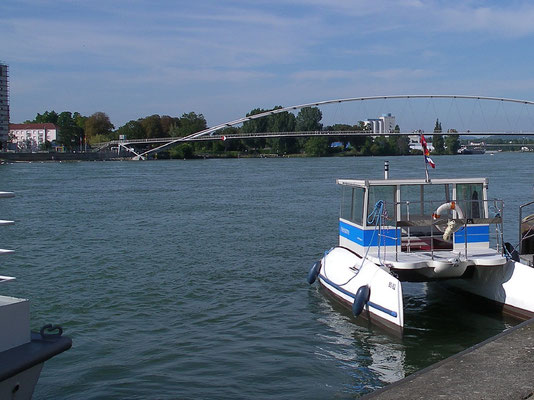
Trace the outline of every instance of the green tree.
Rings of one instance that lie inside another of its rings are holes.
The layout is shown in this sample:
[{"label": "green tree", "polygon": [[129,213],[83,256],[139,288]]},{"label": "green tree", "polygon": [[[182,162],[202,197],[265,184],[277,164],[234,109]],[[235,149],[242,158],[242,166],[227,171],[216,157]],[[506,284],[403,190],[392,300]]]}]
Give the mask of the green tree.
[{"label": "green tree", "polygon": [[89,117],[85,122],[85,132],[87,139],[90,143],[95,141],[97,135],[108,137],[114,128],[113,124],[111,123],[109,118],[107,114],[103,112],[96,112]]},{"label": "green tree", "polygon": [[436,154],[443,154],[445,153],[444,140],[443,135],[435,134],[432,138],[432,143],[434,150],[432,151]]},{"label": "green tree", "polygon": [[[241,130],[242,133],[263,133],[268,131],[269,120],[265,117],[261,117],[254,119],[250,120],[243,123]],[[247,147],[255,149],[264,148],[266,144],[266,140],[263,138],[259,138],[257,139],[247,140],[245,143]],[[245,115],[250,116],[259,114],[268,111],[260,108],[255,108]]]},{"label": "green tree", "polygon": [[457,154],[460,147],[460,143],[459,136],[454,134],[452,135],[447,135],[445,139],[445,145],[447,149],[447,153],[450,154]]},{"label": "green tree", "polygon": [[[296,124],[296,119],[293,113],[286,112],[282,112],[278,113],[272,114],[267,117],[267,132],[294,132]],[[267,143],[273,151],[279,154],[285,154],[298,152],[298,143],[296,138],[286,137],[276,138],[268,139]],[[272,110],[280,109],[283,107],[281,106],[277,106]]]},{"label": "green tree", "polygon": [[346,124],[333,124],[335,125],[328,126],[324,128],[324,130],[329,131],[350,131],[354,130],[354,127],[350,125]]},{"label": "green tree", "polygon": [[117,130],[117,136],[124,135],[128,139],[141,139],[148,138],[142,124],[139,120],[130,120],[122,126]]},{"label": "green tree", "polygon": [[435,124],[434,131],[432,132],[436,133],[440,133],[442,132],[442,128],[441,123],[438,118],[437,120],[436,118],[436,122]]},{"label": "green tree", "polygon": [[[353,150],[354,151],[359,152],[363,155],[370,155],[370,147],[372,144],[372,139],[368,136],[349,136],[349,142]],[[353,131],[359,131],[364,132],[366,129],[366,125],[364,121],[358,121],[358,123],[353,126]]]},{"label": "green tree", "polygon": [[161,128],[162,128],[163,137],[166,137],[171,136],[171,132],[175,129],[179,127],[180,122],[180,118],[175,118],[167,115],[163,115],[160,119]]},{"label": "green tree", "polygon": [[[346,136],[340,135],[336,137],[330,136],[330,144],[337,142],[342,142],[342,149],[336,147],[336,151],[344,151],[346,148],[352,137],[353,136]],[[355,130],[353,126],[346,124],[334,124],[334,125],[323,127],[323,131],[337,131],[335,132],[351,131]]]},{"label": "green tree", "polygon": [[58,137],[57,142],[62,145],[67,149],[71,151],[74,150],[79,149],[82,145],[84,137],[84,130],[76,124],[76,120],[71,113],[66,111],[59,114],[56,119],[56,123],[59,129]]},{"label": "green tree", "polygon": [[[295,132],[296,120],[295,115],[286,111],[272,114],[266,117],[267,123],[267,132]],[[281,109],[283,106],[277,106],[272,109],[274,110]]]},{"label": "green tree", "polygon": [[376,137],[371,147],[371,151],[372,155],[395,155],[396,151],[393,147],[391,143],[392,137],[387,138],[382,136],[380,137]]},{"label": "green tree", "polygon": [[139,121],[142,126],[146,136],[146,138],[159,138],[164,136],[163,131],[161,124],[161,117],[157,114],[153,114],[155,115],[148,116],[144,118]]},{"label": "green tree", "polygon": [[176,159],[188,159],[193,158],[194,154],[193,147],[190,143],[182,143],[180,144],[175,146],[171,148],[172,149],[168,152],[170,153],[170,157]]},{"label": "green tree", "polygon": [[52,110],[51,112],[47,111],[45,111],[42,115],[38,113],[36,117],[33,122],[38,123],[50,123],[57,124],[58,116],[56,112]]},{"label": "green tree", "polygon": [[365,140],[362,146],[361,145],[360,155],[365,156],[373,155],[371,149],[374,143],[373,142],[372,138],[370,136],[366,136],[362,138],[366,139]]},{"label": "green tree", "polygon": [[[246,148],[246,146],[241,139],[230,139],[226,140],[216,143],[222,143],[225,151],[244,151]],[[239,129],[232,127],[226,127],[217,132],[222,136],[230,135],[234,135],[239,133]]]},{"label": "green tree", "polygon": [[72,114],[72,117],[76,125],[84,131],[84,138],[85,136],[85,123],[88,118],[89,117],[84,116],[77,112],[74,112],[73,116]]},{"label": "green tree", "polygon": [[443,135],[439,134],[442,132],[442,128],[441,123],[438,118],[436,121],[434,129],[434,134],[432,138],[432,143],[434,150],[432,151],[436,154],[444,154],[445,152],[444,141]]},{"label": "green tree", "polygon": [[328,138],[316,136],[317,137],[310,137],[306,142],[304,146],[305,153],[309,156],[318,157],[326,155],[329,151]]},{"label": "green tree", "polygon": [[179,125],[177,129],[178,136],[187,136],[194,133],[201,131],[207,128],[207,122],[202,114],[197,115],[194,111],[189,113],[184,113],[179,120]]},{"label": "green tree", "polygon": [[45,142],[40,144],[39,149],[39,150],[44,151],[50,151],[52,149],[52,145],[50,141],[46,140]]},{"label": "green tree", "polygon": [[411,151],[410,146],[410,142],[408,137],[404,135],[393,135],[395,136],[390,136],[389,140],[390,148],[393,152],[392,155],[409,155]]},{"label": "green tree", "polygon": [[[269,123],[268,119],[265,117],[259,117],[261,118],[252,119],[244,122],[241,131],[244,133],[263,133],[268,131],[268,127]],[[248,117],[254,115],[260,114],[269,111],[259,108],[255,108],[245,115]]]},{"label": "green tree", "polygon": [[322,118],[322,114],[320,110],[316,107],[303,107],[299,112],[296,118],[296,131],[318,131],[322,129],[322,125],[320,122]]}]

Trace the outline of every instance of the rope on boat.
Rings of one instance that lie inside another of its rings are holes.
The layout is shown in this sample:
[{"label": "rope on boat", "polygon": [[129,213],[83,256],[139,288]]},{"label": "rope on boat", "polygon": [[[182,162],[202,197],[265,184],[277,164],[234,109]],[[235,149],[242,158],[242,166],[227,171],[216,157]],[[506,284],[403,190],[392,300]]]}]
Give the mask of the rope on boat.
[{"label": "rope on boat", "polygon": [[[360,270],[363,266],[373,242],[375,234],[377,230],[379,231],[378,248],[378,258],[381,265],[383,264],[380,258],[380,243],[382,223],[382,219],[384,215],[384,202],[380,200],[376,202],[373,211],[367,216],[367,225],[375,225],[378,229],[373,230],[373,232],[370,243],[367,247],[364,257],[362,259],[360,266],[351,278],[350,278],[345,282],[337,285],[344,286],[351,282],[358,274]],[[326,270],[326,258],[322,258],[325,260],[325,264],[323,265],[323,269],[325,277],[327,277]]]},{"label": "rope on boat", "polygon": [[367,220],[367,225],[375,225],[378,229],[373,230],[373,234],[371,238],[371,242],[367,248],[364,259],[362,259],[362,267],[364,261],[367,257],[368,252],[374,239],[375,232],[378,230],[378,234],[377,253],[379,262],[382,266],[381,255],[380,251],[381,249],[382,227],[383,223],[383,218],[387,218],[387,212],[384,208],[384,200],[378,200],[375,205],[373,211],[368,215]]}]

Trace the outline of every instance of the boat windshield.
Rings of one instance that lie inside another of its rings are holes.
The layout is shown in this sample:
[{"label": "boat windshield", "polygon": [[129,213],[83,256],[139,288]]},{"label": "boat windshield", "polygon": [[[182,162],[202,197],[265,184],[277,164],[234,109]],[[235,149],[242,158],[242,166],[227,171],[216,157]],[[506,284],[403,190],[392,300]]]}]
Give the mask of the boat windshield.
[{"label": "boat windshield", "polygon": [[479,183],[456,184],[456,198],[465,215],[464,216],[469,219],[478,218],[484,218],[483,195],[483,185]]},{"label": "boat windshield", "polygon": [[340,214],[341,218],[346,220],[351,221],[359,225],[363,225],[364,199],[365,191],[363,187],[348,187],[343,187],[342,195],[341,210]]},{"label": "boat windshield", "polygon": [[384,215],[386,216],[386,220],[396,220],[395,196],[396,192],[396,186],[392,185],[382,185],[378,186],[369,186],[368,212],[371,213],[374,208],[376,203],[380,200],[384,201]]},{"label": "boat windshield", "polygon": [[440,205],[450,201],[451,197],[451,185],[447,184],[430,185],[416,184],[411,185],[400,185],[400,201],[403,205],[401,208],[401,220],[406,220],[410,218],[417,217],[431,216]]}]

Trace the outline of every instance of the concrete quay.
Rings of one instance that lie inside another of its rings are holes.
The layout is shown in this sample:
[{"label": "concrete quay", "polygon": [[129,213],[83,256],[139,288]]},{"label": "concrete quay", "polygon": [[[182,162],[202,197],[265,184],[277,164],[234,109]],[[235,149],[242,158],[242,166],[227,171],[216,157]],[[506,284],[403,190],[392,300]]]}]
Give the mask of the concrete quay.
[{"label": "concrete quay", "polygon": [[534,318],[520,324],[500,334],[398,381],[363,397],[363,399],[383,400],[392,399],[398,400],[433,399],[445,399],[449,400],[464,399],[504,400],[509,399],[534,399]]}]

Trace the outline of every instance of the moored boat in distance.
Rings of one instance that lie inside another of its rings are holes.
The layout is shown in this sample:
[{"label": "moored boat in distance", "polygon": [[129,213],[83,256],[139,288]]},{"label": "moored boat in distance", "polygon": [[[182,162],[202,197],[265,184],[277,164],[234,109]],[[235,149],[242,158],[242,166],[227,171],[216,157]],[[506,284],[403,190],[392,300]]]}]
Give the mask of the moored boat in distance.
[{"label": "moored boat in distance", "polygon": [[[46,325],[42,327],[39,333],[30,331],[30,311],[29,300],[0,295],[0,399],[31,399],[42,368],[45,361],[70,348],[72,344],[71,339],[62,335],[62,329],[58,326]],[[14,197],[13,192],[0,192],[0,199]],[[14,280],[15,278],[7,276],[0,276],[0,284]],[[0,220],[0,225],[13,225],[13,221]],[[0,249],[0,254],[10,254],[14,251]]]},{"label": "moored boat in distance", "polygon": [[486,152],[485,148],[481,147],[475,147],[469,148],[465,146],[463,146],[457,151],[459,155],[460,154],[485,154]]},{"label": "moored boat in distance", "polygon": [[352,309],[354,316],[364,318],[402,334],[404,323],[402,282],[442,281],[448,286],[485,298],[502,306],[504,312],[524,319],[534,317],[534,298],[531,293],[534,282],[534,215],[526,212],[534,203],[528,203],[520,207],[520,239],[517,248],[505,243],[503,237],[503,201],[488,198],[488,178],[428,179],[389,179],[379,180],[337,179],[342,191],[339,225],[339,244],[327,252],[311,269],[307,280],[311,284],[316,280],[333,297]]}]

